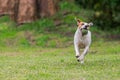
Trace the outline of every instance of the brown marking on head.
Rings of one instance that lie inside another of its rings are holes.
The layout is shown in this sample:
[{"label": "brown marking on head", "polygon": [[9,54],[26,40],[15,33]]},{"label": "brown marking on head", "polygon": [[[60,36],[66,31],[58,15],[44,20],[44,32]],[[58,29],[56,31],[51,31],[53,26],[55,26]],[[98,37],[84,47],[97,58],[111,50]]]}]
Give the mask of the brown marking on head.
[{"label": "brown marking on head", "polygon": [[83,22],[78,19],[77,22],[77,26],[80,28],[83,24],[84,26],[84,22]]}]

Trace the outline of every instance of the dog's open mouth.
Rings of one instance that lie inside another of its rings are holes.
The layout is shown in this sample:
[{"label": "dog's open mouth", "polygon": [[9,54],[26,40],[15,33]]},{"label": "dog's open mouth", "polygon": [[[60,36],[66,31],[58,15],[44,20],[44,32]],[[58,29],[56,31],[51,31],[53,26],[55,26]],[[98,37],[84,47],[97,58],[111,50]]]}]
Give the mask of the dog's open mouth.
[{"label": "dog's open mouth", "polygon": [[86,28],[83,28],[83,30],[88,30],[88,27],[84,27]]}]

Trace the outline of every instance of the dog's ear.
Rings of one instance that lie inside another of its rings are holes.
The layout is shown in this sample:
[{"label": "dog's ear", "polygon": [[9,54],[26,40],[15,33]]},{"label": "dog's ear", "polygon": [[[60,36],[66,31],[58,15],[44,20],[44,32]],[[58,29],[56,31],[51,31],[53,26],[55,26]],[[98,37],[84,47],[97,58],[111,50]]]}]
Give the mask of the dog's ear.
[{"label": "dog's ear", "polygon": [[78,27],[81,22],[81,20],[76,18],[75,16],[75,20],[77,23],[77,25]]},{"label": "dog's ear", "polygon": [[77,26],[79,26],[81,22],[79,18],[77,21]]},{"label": "dog's ear", "polygon": [[79,24],[81,22],[79,18],[77,21]]},{"label": "dog's ear", "polygon": [[79,23],[81,22],[79,18],[78,20],[75,16],[75,22],[76,20],[78,24]]},{"label": "dog's ear", "polygon": [[90,21],[89,26],[93,26],[93,23],[91,22]]}]

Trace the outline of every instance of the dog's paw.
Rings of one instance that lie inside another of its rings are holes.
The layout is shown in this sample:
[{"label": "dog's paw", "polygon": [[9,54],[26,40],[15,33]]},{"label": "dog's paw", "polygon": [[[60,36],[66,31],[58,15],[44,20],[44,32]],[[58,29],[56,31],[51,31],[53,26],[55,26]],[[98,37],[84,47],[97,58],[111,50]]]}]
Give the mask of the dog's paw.
[{"label": "dog's paw", "polygon": [[81,63],[82,64],[84,64],[84,60],[77,59],[77,61]]},{"label": "dog's paw", "polygon": [[84,60],[84,56],[82,54],[79,58],[80,61],[83,61]]},{"label": "dog's paw", "polygon": [[82,60],[82,61],[78,59],[76,60],[82,64],[84,64],[84,60]]},{"label": "dog's paw", "polygon": [[84,64],[84,60],[83,60],[79,62],[82,64]]},{"label": "dog's paw", "polygon": [[84,55],[81,55],[79,58],[81,64],[85,63],[84,62]]}]

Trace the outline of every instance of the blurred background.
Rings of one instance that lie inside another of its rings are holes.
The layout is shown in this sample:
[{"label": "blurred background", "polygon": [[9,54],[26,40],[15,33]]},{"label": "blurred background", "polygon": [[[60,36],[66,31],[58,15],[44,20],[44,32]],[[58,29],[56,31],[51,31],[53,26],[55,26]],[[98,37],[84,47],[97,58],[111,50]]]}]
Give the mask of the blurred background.
[{"label": "blurred background", "polygon": [[33,46],[40,47],[51,47],[56,48],[67,47],[73,45],[73,37],[77,27],[76,25],[76,21],[73,19],[76,17],[83,21],[88,22],[93,22],[94,26],[90,29],[92,33],[92,38],[93,42],[100,41],[104,42],[107,41],[119,41],[120,39],[120,0],[0,0],[0,46],[3,47],[17,47],[15,46],[22,47],[29,47]]}]

